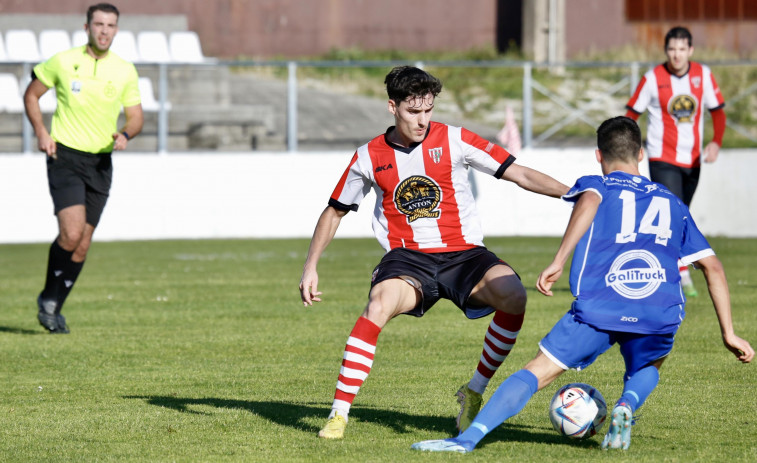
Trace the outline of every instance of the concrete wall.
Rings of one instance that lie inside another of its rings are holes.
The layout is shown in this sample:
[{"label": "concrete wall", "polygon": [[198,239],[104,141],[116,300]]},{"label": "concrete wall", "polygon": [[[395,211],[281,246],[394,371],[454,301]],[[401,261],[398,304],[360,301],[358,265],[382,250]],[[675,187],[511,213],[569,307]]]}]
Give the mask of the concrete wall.
[{"label": "concrete wall", "polygon": [[[185,16],[187,28],[199,33],[205,55],[228,58],[243,56],[250,58],[300,57],[326,53],[332,49],[360,48],[367,50],[388,50],[399,49],[407,51],[461,50],[494,45],[496,34],[496,0],[417,0],[410,2],[403,0],[187,0],[130,0],[126,2],[113,1],[121,13],[121,29],[144,30],[139,20],[130,17],[139,16],[141,20],[152,15],[152,21],[165,17],[173,24],[175,15]],[[0,0],[0,15],[44,14],[53,17],[60,15],[78,15],[78,20],[71,26],[78,30],[84,22],[87,7],[96,2],[89,0]],[[159,24],[150,24],[152,30],[166,30]],[[15,27],[29,27],[17,22]]]},{"label": "concrete wall", "polygon": [[[71,32],[84,29],[86,21],[86,7],[73,14],[47,14],[43,12],[37,13],[0,13],[0,31],[4,32],[8,30],[21,28],[31,30],[37,34],[43,30],[52,29],[61,29]],[[188,27],[186,16],[177,14],[165,15],[131,14],[126,16],[123,12],[119,20],[119,28],[137,33],[141,31],[161,31],[165,33],[176,31],[186,31]]]},{"label": "concrete wall", "polygon": [[[99,241],[158,239],[290,237],[310,237],[317,220],[353,152],[301,154],[171,154],[167,155],[120,153],[114,156],[114,182],[109,202],[95,236]],[[753,173],[757,170],[757,152],[753,150],[725,150],[716,164],[704,166],[692,213],[701,229],[709,236],[757,237],[757,209],[751,201],[757,194]],[[44,157],[40,154],[28,155],[0,155],[0,243],[50,242],[58,232],[47,188]],[[489,236],[561,236],[571,211],[567,203],[526,192],[509,183],[475,173],[478,203],[485,233]],[[543,171],[570,185],[579,175],[600,173],[591,148],[524,151],[517,162]],[[372,193],[357,213],[350,213],[342,221],[337,237],[372,237],[371,218],[374,199]],[[646,163],[641,172],[646,174]]]},{"label": "concrete wall", "polygon": [[[335,49],[395,50],[414,51],[462,50],[495,46],[497,33],[497,3],[516,0],[381,0],[130,0],[113,2],[121,11],[121,29],[174,31],[188,28],[199,33],[205,55],[226,58],[265,58],[314,56]],[[661,41],[666,31],[675,24],[668,22],[629,22],[625,19],[624,0],[558,0],[560,21],[558,46],[568,60],[587,52],[629,46],[645,51],[648,59],[663,59]],[[74,30],[82,28],[87,7],[96,2],[89,0],[0,0],[0,29],[53,27]],[[696,46],[723,49],[736,53],[743,58],[752,57],[757,36],[757,21],[710,21],[681,21],[692,29]],[[529,56],[543,52],[546,37],[549,0],[522,0],[524,13],[524,49]]]},{"label": "concrete wall", "polygon": [[[523,41],[522,50],[526,57],[537,62],[564,62],[566,57],[566,24],[565,20],[566,12],[565,0],[531,0],[523,3]],[[554,5],[554,11],[550,12],[550,5]]]},{"label": "concrete wall", "polygon": [[621,47],[634,47],[637,59],[643,59],[665,61],[663,39],[668,30],[675,26],[684,26],[690,28],[696,49],[711,49],[726,50],[744,59],[754,58],[754,44],[757,40],[757,21],[749,20],[728,20],[688,21],[683,19],[676,21],[631,22],[626,19],[625,2],[621,0],[569,0],[565,18],[567,59],[576,59],[577,55],[590,52],[617,49]]}]

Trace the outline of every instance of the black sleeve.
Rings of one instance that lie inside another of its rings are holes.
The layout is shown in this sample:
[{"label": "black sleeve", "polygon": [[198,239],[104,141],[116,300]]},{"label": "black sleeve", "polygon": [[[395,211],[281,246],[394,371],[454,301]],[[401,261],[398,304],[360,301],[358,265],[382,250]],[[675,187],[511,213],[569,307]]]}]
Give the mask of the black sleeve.
[{"label": "black sleeve", "polygon": [[722,109],[725,107],[726,103],[724,101],[724,103],[716,107],[712,108],[709,109],[709,112],[711,112]]},{"label": "black sleeve", "polygon": [[338,210],[345,212],[353,211],[357,211],[358,209],[358,205],[354,204],[350,205],[346,205],[332,198],[330,198],[328,204],[330,206]]},{"label": "black sleeve", "polygon": [[502,179],[501,178],[508,167],[514,163],[516,159],[513,155],[509,155],[509,157],[504,161],[496,172],[495,171],[494,177],[498,179]]}]

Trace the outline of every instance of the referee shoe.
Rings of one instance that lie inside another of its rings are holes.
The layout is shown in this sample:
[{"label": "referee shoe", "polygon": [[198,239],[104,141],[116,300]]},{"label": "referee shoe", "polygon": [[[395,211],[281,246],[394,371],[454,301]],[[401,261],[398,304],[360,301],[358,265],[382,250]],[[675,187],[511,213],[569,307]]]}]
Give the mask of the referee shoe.
[{"label": "referee shoe", "polygon": [[42,299],[40,294],[37,301],[38,307],[38,313],[37,317],[40,324],[52,334],[66,334],[70,332],[67,326],[65,318],[61,313],[55,313],[56,305],[55,301],[49,300],[46,301]]}]

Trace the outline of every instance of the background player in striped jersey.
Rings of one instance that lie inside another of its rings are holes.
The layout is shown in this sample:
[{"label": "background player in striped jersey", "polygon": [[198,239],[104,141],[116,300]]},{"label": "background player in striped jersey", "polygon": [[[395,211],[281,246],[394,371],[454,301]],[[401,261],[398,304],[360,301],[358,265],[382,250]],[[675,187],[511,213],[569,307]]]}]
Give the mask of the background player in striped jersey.
[{"label": "background player in striped jersey", "polygon": [[[666,63],[660,64],[645,74],[627,105],[627,116],[637,120],[646,109],[649,113],[649,122],[647,130],[647,148],[651,180],[663,184],[689,207],[697,186],[700,174],[700,158],[707,162],[714,162],[718,156],[726,125],[726,117],[723,108],[725,104],[715,79],[708,66],[690,60],[693,50],[691,33],[685,27],[674,27],[665,36]],[[713,138],[702,151],[704,108],[709,110],[713,121],[714,133]],[[687,267],[680,265],[682,283],[687,296],[696,296],[697,294]]]},{"label": "background player in striped jersey", "polygon": [[617,342],[625,362],[624,389],[612,412],[609,429],[601,445],[603,449],[627,449],[630,444],[633,415],[658,385],[660,367],[672,350],[675,334],[684,316],[684,299],[678,280],[677,261],[695,262],[703,268],[725,346],[740,362],[749,363],[755,355],[752,346],[734,333],[728,286],[723,266],[691,218],[687,207],[672,193],[640,175],[637,164],[643,159],[640,130],[632,119],[621,116],[606,121],[598,128],[596,157],[601,164],[603,176],[582,176],[563,198],[575,205],[561,244],[552,263],[539,275],[536,287],[543,295],[552,296],[551,286],[560,278],[567,259],[573,255],[570,271],[570,287],[575,299],[570,309],[541,341],[536,357],[502,383],[466,431],[451,439],[424,441],[412,445],[417,450],[468,453],[498,425],[521,411],[535,393],[551,383],[568,369],[585,369]]},{"label": "background player in striped jersey", "polygon": [[416,67],[402,66],[393,69],[385,78],[389,111],[394,115],[395,125],[357,150],[336,187],[316,226],[304,267],[300,287],[302,302],[307,306],[321,300],[318,285],[317,263],[346,213],[357,208],[371,188],[376,194],[373,228],[378,241],[387,252],[373,272],[368,302],[347,340],[331,413],[318,437],[334,439],[343,437],[351,404],[371,369],[379,334],[388,321],[400,314],[421,316],[441,298],[451,299],[471,320],[495,313],[485,337],[481,358],[470,382],[462,386],[457,393],[461,408],[457,426],[464,430],[480,408],[482,394],[492,376],[510,352],[522,324],[525,311],[526,292],[513,269],[484,247],[483,236],[468,175],[468,167],[515,183],[527,190],[557,198],[568,191],[568,187],[546,175],[515,163],[515,158],[502,148],[465,129],[431,121],[435,98],[442,89],[442,82]]}]

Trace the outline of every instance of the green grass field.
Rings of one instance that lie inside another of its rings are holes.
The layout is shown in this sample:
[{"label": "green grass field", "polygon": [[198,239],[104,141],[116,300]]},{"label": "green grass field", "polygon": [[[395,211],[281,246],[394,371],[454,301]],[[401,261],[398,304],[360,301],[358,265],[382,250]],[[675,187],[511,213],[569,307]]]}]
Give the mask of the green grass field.
[{"label": "green grass field", "polygon": [[[297,289],[308,240],[171,241],[94,243],[85,269],[64,310],[72,334],[47,335],[37,323],[35,299],[42,286],[48,245],[0,245],[0,348],[1,352],[0,451],[1,461],[302,461],[354,462],[439,461],[643,461],[757,461],[757,371],[754,365],[742,365],[723,348],[713,310],[706,296],[691,301],[672,356],[663,369],[660,384],[643,408],[628,452],[602,452],[599,435],[587,441],[567,441],[552,430],[546,410],[553,392],[565,382],[582,381],[598,387],[612,405],[621,391],[622,361],[615,347],[584,372],[569,372],[532,399],[523,412],[492,432],[471,455],[419,453],[408,448],[415,441],[453,436],[456,403],[452,394],[470,377],[478,361],[488,320],[467,321],[454,306],[443,300],[422,320],[404,316],[390,323],[381,335],[373,370],[357,398],[344,441],[322,441],[315,436],[329,411],[345,340],[365,302],[371,271],[383,253],[373,239],[341,239],[333,242],[319,265],[323,302],[307,309],[301,305]],[[486,399],[503,379],[535,354],[538,341],[570,305],[567,275],[556,285],[556,297],[543,297],[532,288],[539,271],[548,263],[560,240],[553,238],[495,238],[487,240],[488,246],[517,269],[529,291],[528,314],[516,348],[491,384]],[[728,272],[738,334],[757,345],[757,272],[754,265],[757,240],[711,239]],[[695,272],[695,281],[704,289],[701,273]]]}]

